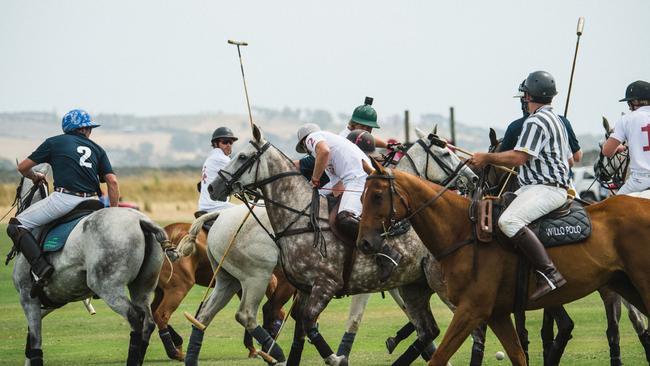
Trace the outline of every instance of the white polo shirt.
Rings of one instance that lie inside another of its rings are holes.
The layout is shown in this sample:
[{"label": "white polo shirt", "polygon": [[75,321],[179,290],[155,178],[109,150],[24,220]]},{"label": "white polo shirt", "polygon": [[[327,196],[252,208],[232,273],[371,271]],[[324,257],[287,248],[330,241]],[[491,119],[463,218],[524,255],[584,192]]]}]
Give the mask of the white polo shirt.
[{"label": "white polo shirt", "polygon": [[201,211],[205,211],[209,212],[226,208],[233,206],[229,202],[219,201],[215,201],[211,199],[207,187],[217,176],[219,171],[223,168],[230,162],[230,158],[224,154],[220,148],[214,148],[206,160],[202,168],[201,185],[201,189],[198,204],[198,209]]},{"label": "white polo shirt", "polygon": [[650,173],[650,106],[644,106],[622,117],[617,123],[611,136],[621,143],[627,141],[630,157],[630,168],[632,173]]},{"label": "white polo shirt", "polygon": [[353,143],[346,138],[327,131],[317,131],[308,135],[305,140],[305,145],[308,151],[315,157],[317,157],[316,150],[316,145],[322,141],[326,142],[330,151],[329,160],[325,170],[331,181],[341,180],[345,184],[353,180],[360,179],[364,179],[367,175],[363,169],[361,161],[364,160],[370,165],[368,157]]}]

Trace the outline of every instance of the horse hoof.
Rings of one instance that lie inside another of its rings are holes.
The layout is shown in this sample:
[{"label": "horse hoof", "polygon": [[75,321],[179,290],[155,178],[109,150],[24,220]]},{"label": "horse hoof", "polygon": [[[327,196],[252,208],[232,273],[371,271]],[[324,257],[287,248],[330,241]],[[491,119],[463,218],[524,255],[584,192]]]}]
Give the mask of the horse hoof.
[{"label": "horse hoof", "polygon": [[174,358],[174,359],[183,362],[185,358],[185,354],[183,353],[182,348],[177,348],[177,352]]},{"label": "horse hoof", "polygon": [[340,356],[333,354],[331,355],[325,359],[325,363],[328,365],[333,366],[348,366],[348,358],[345,356]]},{"label": "horse hoof", "polygon": [[248,358],[257,358],[258,356],[257,350],[253,348],[254,349],[249,349]]},{"label": "horse hoof", "polygon": [[397,345],[396,341],[394,337],[388,337],[385,342],[385,344],[389,354],[392,354]]}]

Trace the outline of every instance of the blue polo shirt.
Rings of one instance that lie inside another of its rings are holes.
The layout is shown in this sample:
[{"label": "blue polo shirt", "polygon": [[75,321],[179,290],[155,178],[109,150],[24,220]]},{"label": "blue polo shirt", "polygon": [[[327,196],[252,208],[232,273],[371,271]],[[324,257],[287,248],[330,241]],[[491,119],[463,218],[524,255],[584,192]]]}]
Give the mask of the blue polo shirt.
[{"label": "blue polo shirt", "polygon": [[28,158],[37,163],[49,163],[52,167],[55,187],[61,187],[74,192],[93,193],[98,192],[100,181],[103,182],[106,174],[113,173],[112,167],[105,151],[97,144],[80,133],[71,132],[46,139]]},{"label": "blue polo shirt", "polygon": [[[517,142],[522,131],[524,121],[528,118],[528,113],[525,116],[510,123],[501,142],[499,151],[508,151],[514,149]],[[567,131],[570,148],[572,153],[574,153],[580,150],[580,146],[569,120],[563,116],[559,116]]]}]

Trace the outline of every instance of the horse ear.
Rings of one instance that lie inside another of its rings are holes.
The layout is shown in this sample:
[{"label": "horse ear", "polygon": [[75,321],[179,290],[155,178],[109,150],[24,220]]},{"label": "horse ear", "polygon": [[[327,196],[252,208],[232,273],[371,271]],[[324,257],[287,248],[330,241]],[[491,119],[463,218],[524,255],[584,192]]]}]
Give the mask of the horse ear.
[{"label": "horse ear", "polygon": [[612,130],[611,129],[609,123],[606,117],[602,116],[602,120],[603,126],[607,134],[608,133]]},{"label": "horse ear", "polygon": [[437,135],[437,124],[434,124],[434,126],[432,132],[433,135]]},{"label": "horse ear", "polygon": [[498,144],[498,140],[496,135],[496,131],[492,128],[490,128],[489,135],[490,142],[490,146],[495,146]]},{"label": "horse ear", "polygon": [[421,130],[419,128],[415,127],[415,131],[417,136],[418,136],[418,138],[422,139],[426,137],[427,135]]},{"label": "horse ear", "polygon": [[[369,175],[373,174],[375,171],[375,170],[372,166],[368,164],[366,160],[362,160],[362,163],[364,171]],[[371,159],[371,161],[374,161],[374,159]]]},{"label": "horse ear", "polygon": [[255,140],[255,141],[259,143],[263,139],[263,135],[261,129],[255,124],[253,124],[253,136]]}]

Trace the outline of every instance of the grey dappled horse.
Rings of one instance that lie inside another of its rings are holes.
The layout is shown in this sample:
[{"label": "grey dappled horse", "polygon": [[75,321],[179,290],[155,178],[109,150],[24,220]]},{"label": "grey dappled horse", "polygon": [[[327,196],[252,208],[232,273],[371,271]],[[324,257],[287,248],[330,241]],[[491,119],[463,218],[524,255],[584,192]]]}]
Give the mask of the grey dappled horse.
[{"label": "grey dappled horse", "polygon": [[[312,190],[308,182],[296,172],[292,161],[263,138],[260,130],[255,126],[253,141],[236,156],[226,168],[222,169],[219,178],[210,184],[212,199],[222,199],[229,194],[242,188],[259,189],[263,194],[272,227],[279,237],[276,241],[280,247],[280,257],[286,276],[302,293],[297,302],[302,321],[297,321],[294,342],[288,362],[292,362],[293,351],[301,349],[305,331],[327,364],[334,365],[347,365],[347,357],[335,355],[314,325],[317,317],[335,295],[375,292],[398,287],[406,306],[406,310],[418,333],[418,339],[396,362],[407,364],[414,360],[425,347],[439,332],[430,310],[429,301],[432,292],[426,285],[426,276],[434,272],[430,267],[436,265],[429,259],[428,252],[412,230],[402,236],[388,239],[389,243],[403,255],[402,261],[387,281],[383,283],[378,281],[379,273],[374,256],[358,253],[354,259],[346,282],[344,278],[346,255],[346,249],[343,243],[339,242],[330,231],[323,231],[318,235],[322,240],[315,249],[313,232],[282,236],[288,226],[300,230],[307,227],[310,218],[300,213],[311,204]],[[320,210],[316,213],[319,221],[328,216],[325,199],[321,198]],[[470,170],[463,167],[461,174],[471,181],[476,177]],[[209,320],[206,311],[198,314],[198,321]],[[202,332],[193,327],[193,335],[195,339],[202,337]],[[448,154],[448,159],[454,159],[453,154]]]},{"label": "grey dappled horse", "polygon": [[[167,241],[165,231],[143,214],[135,210],[122,208],[106,208],[95,212],[82,219],[71,232],[64,247],[59,251],[47,254],[47,259],[56,269],[44,291],[50,300],[61,305],[86,299],[96,294],[104,300],[108,306],[127,320],[131,329],[127,366],[142,365],[151,332],[155,327],[150,308],[151,296],[156,284],[163,259],[161,244]],[[30,298],[30,292],[33,284],[28,263],[23,256],[19,254],[14,265],[13,280],[28,322],[28,333],[26,347],[26,364],[33,366],[43,366],[42,339],[42,318],[55,309],[42,309],[40,298]],[[30,205],[28,194],[33,185],[31,180],[23,178],[17,192],[21,206]],[[35,190],[31,203],[44,198],[40,190]],[[37,169],[49,169],[49,166],[39,165]],[[125,294],[128,286],[130,298]]]},{"label": "grey dappled horse", "polygon": [[[204,305],[199,320],[205,325],[209,324],[216,315],[230,300],[235,292],[241,287],[244,295],[236,315],[237,321],[256,337],[263,347],[263,351],[268,351],[272,342],[267,333],[258,325],[256,315],[271,273],[278,263],[279,249],[261,226],[250,217],[237,234],[238,229],[248,212],[244,205],[202,216],[193,223],[188,239],[179,245],[179,251],[193,250],[196,236],[200,231],[204,222],[217,218],[210,230],[207,241],[209,257],[214,267],[223,256],[232,239],[234,241],[228,255],[223,261],[221,270],[224,274],[217,274],[216,287]],[[441,149],[432,144],[421,131],[416,130],[421,140],[408,150],[407,154],[398,166],[402,170],[440,182],[448,176],[448,172],[458,165],[459,159],[446,149]],[[370,294],[353,294],[345,333],[336,354],[348,356],[368,301]],[[431,287],[442,295],[444,300],[444,285],[438,273],[430,276]],[[262,208],[254,208],[260,223],[266,227],[270,226],[266,210]],[[187,350],[186,363],[192,365],[197,363],[199,348]],[[276,360],[285,361],[280,345],[275,345],[270,353]],[[396,289],[391,289],[390,293],[403,311],[405,306]],[[482,343],[482,338],[475,341]],[[465,185],[472,183],[465,181]]]}]

